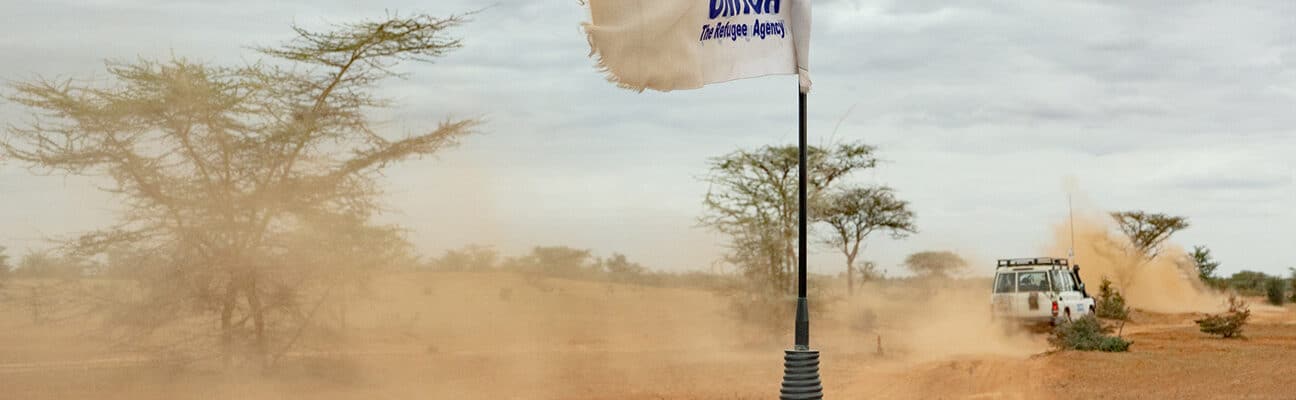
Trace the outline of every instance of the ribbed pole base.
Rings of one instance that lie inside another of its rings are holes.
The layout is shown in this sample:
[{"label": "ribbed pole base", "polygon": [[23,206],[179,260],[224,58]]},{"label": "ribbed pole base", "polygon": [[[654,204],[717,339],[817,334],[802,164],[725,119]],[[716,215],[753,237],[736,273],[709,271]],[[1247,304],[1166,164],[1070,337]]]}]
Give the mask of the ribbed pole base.
[{"label": "ribbed pole base", "polygon": [[823,389],[819,374],[819,352],[815,350],[785,350],[785,370],[779,400],[815,400],[823,398]]}]

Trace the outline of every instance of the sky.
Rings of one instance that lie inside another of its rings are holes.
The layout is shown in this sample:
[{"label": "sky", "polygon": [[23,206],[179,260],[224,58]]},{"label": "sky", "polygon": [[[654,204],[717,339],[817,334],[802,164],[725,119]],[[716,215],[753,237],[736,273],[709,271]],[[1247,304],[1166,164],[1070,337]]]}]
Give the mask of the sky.
[{"label": "sky", "polygon": [[[922,250],[956,250],[972,260],[978,270],[991,271],[994,258],[1039,256],[1068,214],[1068,193],[1073,193],[1081,213],[1137,209],[1187,216],[1193,225],[1171,240],[1182,246],[1209,245],[1226,274],[1246,269],[1285,274],[1296,265],[1296,50],[1296,3],[1288,1],[891,1],[815,1],[810,67],[815,86],[809,101],[810,140],[814,145],[857,141],[877,146],[883,164],[852,178],[854,183],[892,186],[914,208],[920,233],[903,240],[871,238],[860,256],[897,275],[904,256]],[[372,1],[4,0],[0,8],[0,80],[12,82],[40,76],[103,79],[103,61],[183,57],[218,64],[244,64],[258,59],[248,46],[273,44],[291,38],[290,24],[313,27],[400,12],[440,15],[478,11],[469,23],[452,32],[465,46],[432,63],[401,66],[408,79],[384,84],[379,92],[399,105],[379,114],[384,132],[396,135],[420,130],[448,118],[484,118],[480,134],[438,157],[401,164],[386,171],[386,222],[407,226],[410,240],[427,256],[470,243],[492,244],[510,255],[537,245],[568,245],[606,255],[616,251],[650,267],[666,270],[720,270],[725,240],[699,226],[707,160],[742,148],[795,143],[797,122],[793,75],[741,80],[692,91],[635,93],[614,87],[596,70],[580,25],[589,15],[577,0],[376,0]],[[98,191],[93,178],[35,175],[16,163],[0,160],[0,243],[13,254],[49,246],[46,240],[107,225],[113,221],[116,200]],[[814,248],[811,272],[841,272],[843,260],[827,248]],[[20,123],[28,111],[0,100],[0,123]]]}]

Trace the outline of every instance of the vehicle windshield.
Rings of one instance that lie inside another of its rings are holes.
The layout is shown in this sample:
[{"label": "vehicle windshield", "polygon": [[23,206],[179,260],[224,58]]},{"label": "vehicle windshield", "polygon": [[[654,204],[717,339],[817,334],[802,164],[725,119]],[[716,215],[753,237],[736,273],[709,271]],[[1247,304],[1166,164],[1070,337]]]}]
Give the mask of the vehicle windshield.
[{"label": "vehicle windshield", "polygon": [[1023,272],[1017,274],[1017,292],[1043,291],[1049,291],[1050,287],[1046,271],[1037,271],[1035,272]]},{"label": "vehicle windshield", "polygon": [[1009,272],[998,274],[997,276],[994,291],[996,293],[1010,293],[1015,291],[1015,273]]}]

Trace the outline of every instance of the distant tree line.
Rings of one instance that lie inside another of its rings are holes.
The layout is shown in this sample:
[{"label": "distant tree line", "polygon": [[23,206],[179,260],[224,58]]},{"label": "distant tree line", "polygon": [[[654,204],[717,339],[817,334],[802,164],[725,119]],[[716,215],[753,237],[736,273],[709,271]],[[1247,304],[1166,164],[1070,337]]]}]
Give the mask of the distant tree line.
[{"label": "distant tree line", "polygon": [[1296,267],[1289,268],[1289,276],[1285,278],[1281,276],[1270,275],[1263,272],[1248,270],[1239,271],[1227,277],[1215,275],[1215,271],[1221,264],[1218,260],[1214,259],[1208,247],[1199,245],[1194,247],[1190,257],[1202,282],[1218,290],[1230,290],[1246,296],[1265,296],[1269,303],[1275,305],[1281,305],[1287,302],[1296,302]]},{"label": "distant tree line", "polygon": [[525,254],[509,257],[503,255],[494,247],[471,244],[460,248],[446,250],[440,255],[423,264],[423,268],[443,272],[483,272],[494,271],[524,273],[532,276],[655,286],[718,288],[727,284],[730,278],[723,275],[699,271],[675,272],[656,271],[629,259],[626,255],[614,252],[606,257],[599,257],[593,251],[565,246],[535,246]]},{"label": "distant tree line", "polygon": [[0,246],[0,283],[2,283],[8,276],[10,272],[11,268],[8,262],[9,257],[7,254],[7,250],[4,246]]},{"label": "distant tree line", "polygon": [[106,269],[104,264],[88,258],[72,255],[64,255],[51,251],[30,251],[21,257],[14,260],[7,252],[7,247],[0,246],[0,281],[11,278],[73,279],[102,274]]},{"label": "distant tree line", "polygon": [[956,253],[949,251],[923,251],[909,255],[904,261],[904,266],[911,270],[918,276],[927,277],[948,278],[961,272],[967,269],[969,265],[963,258]]},{"label": "distant tree line", "polygon": [[[719,274],[697,271],[675,272],[655,271],[616,251],[605,257],[598,256],[592,250],[561,246],[537,246],[518,256],[505,256],[492,246],[471,244],[458,248],[446,250],[439,255],[416,265],[421,269],[449,272],[480,272],[495,271],[523,273],[545,277],[600,281],[655,286],[717,287],[729,279]],[[136,277],[137,261],[125,253],[111,252],[102,261],[51,251],[30,251],[12,263],[5,247],[0,246],[0,279],[52,279],[67,280],[90,278],[132,279]]]}]

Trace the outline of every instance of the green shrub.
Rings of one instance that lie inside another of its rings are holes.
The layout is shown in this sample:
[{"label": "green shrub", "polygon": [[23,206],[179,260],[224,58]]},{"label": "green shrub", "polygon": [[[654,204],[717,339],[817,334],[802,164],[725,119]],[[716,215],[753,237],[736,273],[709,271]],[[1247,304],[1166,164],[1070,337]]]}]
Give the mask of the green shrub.
[{"label": "green shrub", "polygon": [[1055,348],[1069,350],[1115,352],[1127,352],[1132,342],[1117,336],[1109,336],[1110,329],[1104,327],[1098,319],[1092,315],[1087,315],[1072,321],[1064,322],[1055,327],[1049,341]]},{"label": "green shrub", "polygon": [[1204,333],[1221,336],[1225,338],[1240,337],[1242,330],[1246,323],[1250,315],[1250,311],[1245,302],[1240,299],[1235,295],[1230,295],[1229,300],[1229,310],[1225,313],[1206,316],[1207,317],[1195,321],[1199,326],[1200,330]]},{"label": "green shrub", "polygon": [[1280,306],[1284,304],[1285,300],[1285,282],[1279,278],[1271,278],[1266,283],[1266,296],[1269,303],[1273,305]]},{"label": "green shrub", "polygon": [[1128,310],[1123,297],[1120,292],[1111,287],[1111,281],[1104,276],[1101,282],[1099,298],[1096,305],[1096,313],[1098,317],[1112,319],[1124,320],[1128,318]]}]

